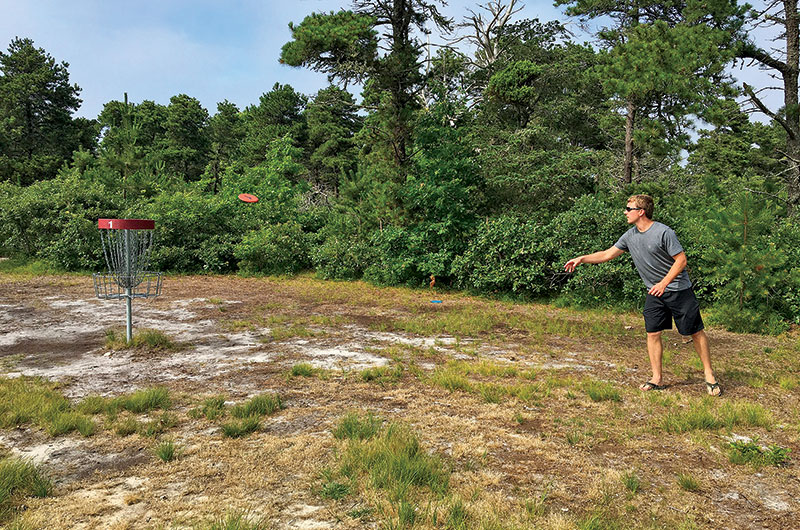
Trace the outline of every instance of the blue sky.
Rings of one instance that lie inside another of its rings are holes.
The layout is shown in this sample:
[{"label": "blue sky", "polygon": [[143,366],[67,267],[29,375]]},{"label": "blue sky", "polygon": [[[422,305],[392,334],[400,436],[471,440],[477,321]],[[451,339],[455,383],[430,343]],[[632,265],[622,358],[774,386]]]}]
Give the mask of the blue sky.
[{"label": "blue sky", "polygon": [[[288,0],[284,1],[140,0],[132,4],[109,0],[0,0],[0,48],[4,51],[15,36],[32,38],[37,47],[43,48],[58,61],[68,61],[71,81],[81,86],[83,103],[77,115],[95,118],[107,101],[122,98],[125,91],[133,103],[148,99],[167,105],[171,96],[182,93],[195,97],[213,114],[217,103],[226,99],[235,103],[241,108],[254,103],[277,82],[290,84],[299,91],[310,95],[328,84],[324,75],[278,64],[280,48],[291,37],[287,25],[290,21],[299,22],[311,12],[324,12],[348,7],[350,2],[339,0]],[[566,21],[561,10],[553,7],[552,1],[529,0],[517,18],[538,18],[543,21],[558,19]],[[477,9],[477,1],[451,0],[443,12],[459,21],[468,13],[467,8]],[[737,70],[736,75],[757,86],[769,85],[766,73]],[[590,36],[582,35],[577,40],[588,40]]]}]

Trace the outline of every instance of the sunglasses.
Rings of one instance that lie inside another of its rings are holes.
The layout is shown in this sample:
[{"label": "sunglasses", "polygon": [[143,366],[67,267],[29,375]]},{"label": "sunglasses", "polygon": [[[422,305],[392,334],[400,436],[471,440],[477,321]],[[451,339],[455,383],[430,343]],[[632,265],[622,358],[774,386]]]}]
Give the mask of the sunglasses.
[{"label": "sunglasses", "polygon": [[628,207],[626,206],[625,208],[626,212],[634,211],[639,210],[643,210],[643,208],[637,207]]}]

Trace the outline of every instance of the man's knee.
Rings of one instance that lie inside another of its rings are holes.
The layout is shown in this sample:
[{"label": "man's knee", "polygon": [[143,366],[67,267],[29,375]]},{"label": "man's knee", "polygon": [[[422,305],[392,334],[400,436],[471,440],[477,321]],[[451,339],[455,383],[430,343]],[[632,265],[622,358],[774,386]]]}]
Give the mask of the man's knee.
[{"label": "man's knee", "polygon": [[662,334],[662,331],[657,331],[655,332],[647,332],[647,336],[651,338],[660,338]]}]

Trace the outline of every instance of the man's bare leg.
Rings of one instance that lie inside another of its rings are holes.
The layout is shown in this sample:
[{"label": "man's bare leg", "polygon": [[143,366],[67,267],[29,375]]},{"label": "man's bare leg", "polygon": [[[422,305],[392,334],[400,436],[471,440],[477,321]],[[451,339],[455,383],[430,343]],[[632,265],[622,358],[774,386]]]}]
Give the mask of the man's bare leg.
[{"label": "man's bare leg", "polygon": [[[662,379],[662,364],[663,346],[661,336],[662,333],[660,332],[647,333],[647,348],[651,366],[652,374],[650,382],[656,385],[661,385]],[[647,390],[646,383],[640,387],[643,390]]]},{"label": "man's bare leg", "polygon": [[[710,350],[707,336],[703,329],[692,335],[694,347],[700,358],[703,367],[705,379],[707,383],[715,384],[717,382],[712,369],[710,358]],[[711,395],[718,395],[721,391],[719,387],[717,387],[710,390]]]}]

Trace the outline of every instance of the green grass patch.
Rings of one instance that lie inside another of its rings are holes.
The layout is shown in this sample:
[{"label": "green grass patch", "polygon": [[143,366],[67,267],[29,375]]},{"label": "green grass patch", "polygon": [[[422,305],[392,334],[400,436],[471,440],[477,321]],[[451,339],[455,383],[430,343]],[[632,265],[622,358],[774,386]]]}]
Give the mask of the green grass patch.
[{"label": "green grass patch", "polygon": [[42,498],[52,495],[53,485],[49,478],[32,461],[15,458],[5,458],[0,461],[0,523],[3,523],[14,517],[24,504],[25,497],[37,497]]},{"label": "green grass patch", "polygon": [[509,393],[508,388],[503,385],[492,383],[479,383],[476,387],[478,394],[488,403],[501,403]]},{"label": "green grass patch", "polygon": [[325,332],[319,331],[314,331],[300,324],[296,324],[288,327],[277,327],[270,330],[270,334],[267,340],[278,341],[287,340],[293,338],[305,338],[323,335],[326,333]]},{"label": "green grass patch", "polygon": [[118,407],[133,413],[138,414],[149,412],[158,409],[165,410],[169,409],[172,403],[168,390],[164,387],[154,387],[136,391],[131,394],[117,398],[110,403],[108,407]]},{"label": "green grass patch", "polygon": [[94,434],[96,430],[96,426],[94,422],[90,417],[75,411],[58,411],[51,416],[46,423],[45,428],[49,435],[54,437],[72,432],[77,431],[84,436],[90,436]]},{"label": "green grass patch", "polygon": [[593,380],[583,383],[583,389],[593,402],[609,401],[620,402],[622,399],[620,394],[613,384],[606,382]]},{"label": "green grass patch", "polygon": [[383,424],[384,420],[371,413],[362,416],[354,412],[350,412],[342,418],[332,432],[335,438],[339,439],[362,440],[366,440],[371,438],[379,432]]},{"label": "green grass patch", "polygon": [[722,403],[715,399],[706,397],[700,400],[692,400],[684,407],[679,410],[670,410],[663,419],[661,425],[666,432],[677,434],[697,430],[716,430],[723,427],[730,428],[737,426],[772,428],[773,422],[772,414],[760,404],[744,401],[726,401]]},{"label": "green grass patch", "polygon": [[749,441],[733,441],[728,446],[728,454],[730,462],[738,465],[748,464],[757,469],[767,466],[786,466],[790,461],[789,453],[792,451],[787,448],[782,448],[776,445],[771,445],[767,447],[761,447],[757,438]]},{"label": "green grass patch", "polygon": [[277,394],[263,394],[258,395],[243,403],[236,405],[231,408],[231,415],[236,418],[242,418],[259,417],[273,414],[275,412],[284,408],[281,397]]},{"label": "green grass patch", "polygon": [[405,369],[403,365],[398,363],[393,366],[381,366],[369,368],[361,371],[360,376],[363,382],[375,382],[380,384],[395,383],[401,379]]},{"label": "green grass patch", "polygon": [[472,385],[466,376],[451,367],[440,368],[440,367],[435,369],[430,378],[431,383],[435,385],[443,388],[451,392],[460,391],[469,392],[473,391]]},{"label": "green grass patch", "polygon": [[243,437],[252,433],[260,429],[260,421],[258,416],[252,416],[237,420],[233,420],[222,424],[221,427],[222,432],[226,437],[235,438]]},{"label": "green grass patch", "polygon": [[427,489],[441,496],[445,494],[449,487],[449,473],[440,458],[423,450],[418,439],[407,426],[395,423],[385,426],[376,436],[364,441],[351,441],[343,454],[340,468],[345,476],[366,475],[371,485],[379,489],[401,493],[413,486]]},{"label": "green grass patch", "polygon": [[94,422],[89,416],[73,408],[68,400],[57,390],[58,385],[40,378],[18,377],[20,378],[0,378],[0,428],[12,428],[27,424],[34,424],[46,431],[50,436],[57,436],[76,431],[85,436],[91,436],[97,430]]}]

